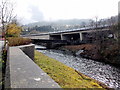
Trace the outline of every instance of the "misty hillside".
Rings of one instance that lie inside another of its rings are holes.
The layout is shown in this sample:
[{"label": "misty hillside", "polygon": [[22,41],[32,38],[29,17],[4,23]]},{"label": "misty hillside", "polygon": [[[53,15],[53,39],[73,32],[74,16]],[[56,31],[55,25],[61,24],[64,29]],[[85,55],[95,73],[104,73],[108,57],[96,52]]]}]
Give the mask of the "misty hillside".
[{"label": "misty hillside", "polygon": [[[91,19],[71,19],[69,20],[61,20],[49,22],[45,21],[41,22],[31,23],[23,26],[24,30],[28,30],[26,31],[28,32],[24,31],[24,34],[32,34],[41,33],[48,32],[59,31],[69,29],[75,29],[83,27],[92,26],[94,26],[96,23],[97,22]],[[117,16],[113,16],[110,18],[102,19],[97,21],[98,26],[99,25],[104,25],[102,26],[107,25],[112,25],[113,23],[117,23]]]},{"label": "misty hillside", "polygon": [[[58,31],[63,30],[76,28],[80,28],[80,27],[88,24],[90,20],[91,19],[71,19],[69,20],[65,20],[51,21],[52,22],[48,21],[50,22],[45,21],[33,23],[28,24],[23,26],[24,29],[23,34],[34,34],[38,33],[47,32]],[[25,31],[26,29],[27,31],[28,32]]]},{"label": "misty hillside", "polygon": [[83,22],[88,23],[90,19],[71,19],[69,20],[63,20],[53,21],[49,22],[45,21],[33,23],[31,23],[24,26],[29,27],[41,26],[54,25],[79,25],[83,23]]}]

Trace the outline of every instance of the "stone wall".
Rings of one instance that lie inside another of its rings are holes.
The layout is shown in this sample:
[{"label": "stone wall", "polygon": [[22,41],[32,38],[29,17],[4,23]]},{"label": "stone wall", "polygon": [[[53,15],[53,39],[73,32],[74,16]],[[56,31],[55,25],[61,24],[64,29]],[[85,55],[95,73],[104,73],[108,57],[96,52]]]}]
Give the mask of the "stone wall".
[{"label": "stone wall", "polygon": [[34,55],[35,45],[33,44],[28,44],[30,45],[26,45],[16,46],[18,47],[30,58],[33,60],[34,60]]},{"label": "stone wall", "polygon": [[[34,45],[24,45],[26,46],[10,47],[9,48],[8,52],[8,57],[6,69],[5,84],[5,88],[8,89],[8,88],[17,89],[17,88],[21,89],[21,90],[25,88],[32,89],[34,90],[36,88],[60,88],[60,86],[44,72],[40,67],[31,60],[30,55],[33,55],[34,51],[33,52]],[[24,53],[25,51],[27,54],[27,55]]]}]

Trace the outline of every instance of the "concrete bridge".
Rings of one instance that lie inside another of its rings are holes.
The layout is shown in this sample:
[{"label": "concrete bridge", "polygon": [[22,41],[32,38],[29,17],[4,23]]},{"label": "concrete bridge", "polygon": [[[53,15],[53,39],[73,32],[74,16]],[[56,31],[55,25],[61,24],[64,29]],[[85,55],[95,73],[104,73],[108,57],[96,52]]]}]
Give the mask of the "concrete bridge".
[{"label": "concrete bridge", "polygon": [[87,27],[89,28],[84,28],[69,30],[59,32],[55,32],[49,33],[49,39],[52,40],[65,40],[75,42],[83,42],[81,41],[87,42],[91,42],[91,40],[93,40],[97,37],[95,36],[99,34],[100,37],[107,37],[110,35],[108,34],[113,34],[109,29],[109,27],[103,27],[93,28]]},{"label": "concrete bridge", "polygon": [[76,29],[66,30],[59,31],[55,32],[51,32],[42,34],[36,34],[26,35],[22,37],[27,37],[32,39],[33,40],[37,40],[39,42],[43,42],[41,41],[46,42],[56,42],[54,43],[62,42],[62,43],[66,41],[67,43],[72,44],[88,43],[92,43],[93,42],[97,39],[100,38],[98,39],[102,39],[108,37],[113,37],[114,39],[114,34],[109,28],[111,27],[107,26],[103,26],[105,27],[100,26],[96,28],[94,27],[89,27]]}]

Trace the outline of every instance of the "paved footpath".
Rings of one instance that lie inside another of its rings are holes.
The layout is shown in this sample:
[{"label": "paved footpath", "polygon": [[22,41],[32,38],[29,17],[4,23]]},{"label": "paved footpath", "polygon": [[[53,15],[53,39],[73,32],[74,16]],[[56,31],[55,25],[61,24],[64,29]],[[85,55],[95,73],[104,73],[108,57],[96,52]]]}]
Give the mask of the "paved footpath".
[{"label": "paved footpath", "polygon": [[26,55],[18,48],[14,47],[10,47],[9,50],[10,50],[9,55],[9,59],[10,75],[10,80],[11,86],[9,87],[14,88],[60,88],[60,86],[52,79],[38,66]]}]

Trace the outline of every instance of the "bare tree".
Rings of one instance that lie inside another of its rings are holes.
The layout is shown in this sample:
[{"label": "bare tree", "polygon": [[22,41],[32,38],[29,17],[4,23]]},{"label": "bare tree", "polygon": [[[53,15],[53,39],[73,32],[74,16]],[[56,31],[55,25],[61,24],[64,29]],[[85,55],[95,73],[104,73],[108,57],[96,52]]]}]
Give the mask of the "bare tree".
[{"label": "bare tree", "polygon": [[94,22],[95,24],[94,20],[90,19],[92,20],[89,20],[89,25],[90,27],[94,27]]},{"label": "bare tree", "polygon": [[5,34],[6,33],[6,29],[5,26],[10,23],[13,19],[15,19],[16,16],[15,16],[13,12],[14,10],[14,6],[13,8],[14,5],[10,2],[7,0],[2,0],[0,3],[0,25],[2,28],[3,33]]},{"label": "bare tree", "polygon": [[95,16],[94,20],[90,20],[90,24],[91,26],[96,28],[96,30],[98,26],[101,22],[98,20],[98,16]]},{"label": "bare tree", "polygon": [[15,5],[8,0],[1,0],[0,3],[0,26],[2,30],[2,34],[5,34],[3,36],[5,39],[5,46],[6,44],[6,34],[7,30],[6,32],[6,27],[14,18],[15,20],[16,15],[15,17],[13,10],[14,12],[14,7],[13,6]]},{"label": "bare tree", "polygon": [[98,25],[98,16],[95,16],[95,26],[97,29]]}]

